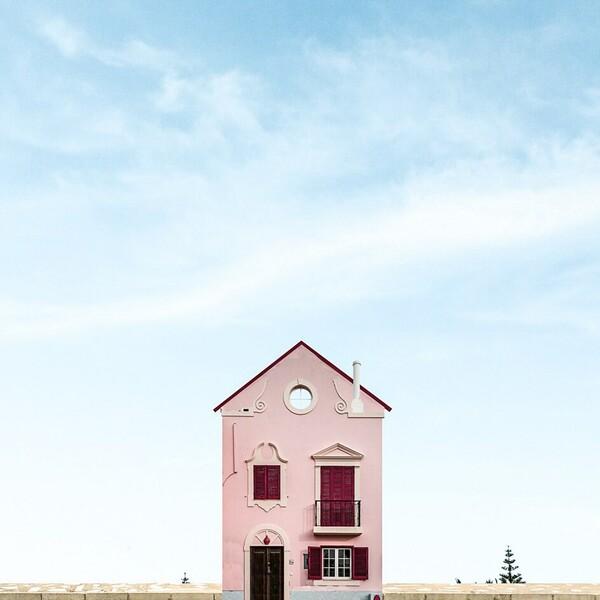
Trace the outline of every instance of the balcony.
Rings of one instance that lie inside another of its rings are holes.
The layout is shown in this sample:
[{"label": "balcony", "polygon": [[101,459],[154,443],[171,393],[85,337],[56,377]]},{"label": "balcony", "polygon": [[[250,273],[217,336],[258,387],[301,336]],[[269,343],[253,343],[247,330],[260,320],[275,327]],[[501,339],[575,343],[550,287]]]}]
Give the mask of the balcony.
[{"label": "balcony", "polygon": [[362,533],[361,522],[361,500],[317,500],[315,503],[315,521],[313,532],[316,535],[359,535]]}]

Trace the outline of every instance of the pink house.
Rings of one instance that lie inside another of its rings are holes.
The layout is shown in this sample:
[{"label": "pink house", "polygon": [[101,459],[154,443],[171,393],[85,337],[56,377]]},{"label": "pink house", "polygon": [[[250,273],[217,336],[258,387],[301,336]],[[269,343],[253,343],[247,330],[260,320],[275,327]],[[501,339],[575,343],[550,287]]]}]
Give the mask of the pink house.
[{"label": "pink house", "polygon": [[353,379],[301,341],[216,407],[222,414],[223,470],[223,600],[380,600],[382,587],[382,419],[391,408],[360,384],[360,363],[354,362]]}]

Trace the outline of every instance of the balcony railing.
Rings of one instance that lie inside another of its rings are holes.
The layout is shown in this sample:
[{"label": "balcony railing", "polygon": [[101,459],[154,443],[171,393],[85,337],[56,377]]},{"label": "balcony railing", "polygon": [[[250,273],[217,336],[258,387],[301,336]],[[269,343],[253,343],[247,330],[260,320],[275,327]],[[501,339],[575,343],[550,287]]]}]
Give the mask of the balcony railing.
[{"label": "balcony railing", "polygon": [[361,501],[357,500],[317,500],[315,503],[315,527],[360,527],[361,519]]}]

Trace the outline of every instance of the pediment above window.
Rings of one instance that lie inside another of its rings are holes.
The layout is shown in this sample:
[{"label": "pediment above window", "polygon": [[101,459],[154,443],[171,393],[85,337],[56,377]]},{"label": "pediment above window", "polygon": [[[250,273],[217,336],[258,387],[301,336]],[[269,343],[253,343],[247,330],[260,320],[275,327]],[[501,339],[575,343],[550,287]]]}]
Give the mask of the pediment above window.
[{"label": "pediment above window", "polygon": [[363,454],[340,443],[336,443],[320,451],[313,454],[312,458],[318,463],[323,460],[333,460],[342,462],[347,461],[360,461],[364,456]]}]

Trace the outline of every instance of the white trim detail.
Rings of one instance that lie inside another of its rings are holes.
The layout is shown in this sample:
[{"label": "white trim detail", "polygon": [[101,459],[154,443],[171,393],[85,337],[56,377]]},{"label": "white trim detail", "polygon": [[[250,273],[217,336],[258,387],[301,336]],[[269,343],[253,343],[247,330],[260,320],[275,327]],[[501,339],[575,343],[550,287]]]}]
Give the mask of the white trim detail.
[{"label": "white trim detail", "polygon": [[275,525],[271,524],[262,524],[253,528],[248,534],[245,539],[243,548],[244,554],[244,600],[250,600],[250,548],[253,546],[264,546],[264,539],[268,534],[271,539],[269,545],[276,546],[283,546],[284,551],[283,562],[283,600],[290,600],[289,561],[291,548],[288,536],[282,529]]},{"label": "white trim detail", "polygon": [[314,587],[359,587],[363,581],[358,580],[334,579],[323,579],[321,580],[313,580],[312,582]]},{"label": "white trim detail", "polygon": [[[286,408],[291,412],[298,415],[306,414],[314,409],[318,401],[318,396],[316,388],[308,381],[304,379],[298,378],[289,383],[284,390],[283,398]],[[310,405],[306,408],[300,409],[293,406],[290,399],[290,395],[293,389],[298,387],[302,387],[307,389],[310,393],[312,397]]]},{"label": "white trim detail", "polygon": [[265,411],[267,407],[266,403],[261,399],[266,389],[269,380],[270,379],[266,378],[263,388],[261,392],[254,402],[254,412],[261,413]]},{"label": "white trim detail", "polygon": [[341,527],[317,526],[313,526],[313,535],[336,535],[357,536],[362,534],[362,527]]},{"label": "white trim detail", "polygon": [[341,401],[335,404],[335,409],[338,414],[348,414],[348,405],[346,400],[342,396],[339,391],[335,380],[332,380],[333,387],[340,400]]},{"label": "white trim detail", "polygon": [[[284,507],[287,505],[287,492],[286,488],[287,472],[287,465],[288,461],[280,456],[278,449],[275,444],[269,442],[267,445],[271,450],[271,456],[265,460],[262,454],[262,449],[266,444],[262,442],[255,447],[251,458],[246,459],[248,488],[247,497],[247,507],[257,506],[267,512],[277,505]],[[280,498],[272,500],[254,499],[254,465],[276,465],[280,466]]]},{"label": "white trim detail", "polygon": [[[325,546],[321,548],[322,562],[322,580],[330,580],[345,581],[352,580],[353,556],[353,552],[351,547],[329,547]],[[325,575],[326,570],[333,569],[334,573],[333,575]],[[348,575],[340,575],[340,570],[348,570]],[[326,563],[329,559],[333,564],[326,565]],[[347,567],[342,563],[346,560],[348,560]],[[333,554],[333,556],[326,557],[326,554]],[[347,556],[343,556],[342,553]]]},{"label": "white trim detail", "polygon": [[315,453],[311,456],[315,461],[316,466],[320,466],[325,461],[332,460],[337,462],[341,461],[345,461],[345,463],[354,461],[358,463],[364,456],[363,454],[340,443],[336,443],[328,447]]}]

